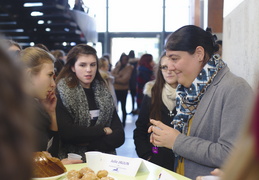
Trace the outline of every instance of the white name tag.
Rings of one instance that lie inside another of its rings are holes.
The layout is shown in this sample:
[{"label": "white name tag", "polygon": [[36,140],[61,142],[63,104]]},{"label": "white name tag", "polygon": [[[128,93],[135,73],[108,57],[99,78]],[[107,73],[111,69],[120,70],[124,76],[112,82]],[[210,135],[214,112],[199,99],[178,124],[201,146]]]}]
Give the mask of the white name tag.
[{"label": "white name tag", "polygon": [[137,172],[148,172],[148,170],[144,164],[142,159],[138,158],[131,158],[120,156],[114,155],[98,152],[91,152],[91,151],[85,153],[86,157],[87,166],[97,172],[98,170],[105,169],[110,172],[115,173],[121,174],[129,176],[136,176]]},{"label": "white name tag", "polygon": [[100,110],[90,110],[91,119],[93,119],[97,117],[99,117]]}]

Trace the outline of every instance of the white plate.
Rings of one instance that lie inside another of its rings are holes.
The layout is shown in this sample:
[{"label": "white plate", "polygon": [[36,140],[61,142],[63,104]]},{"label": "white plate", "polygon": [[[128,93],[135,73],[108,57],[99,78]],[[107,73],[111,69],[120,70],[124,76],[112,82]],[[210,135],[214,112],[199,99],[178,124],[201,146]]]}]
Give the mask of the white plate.
[{"label": "white plate", "polygon": [[48,177],[36,178],[32,178],[32,180],[58,180],[61,179],[59,180],[63,179],[63,177],[68,173],[66,172],[64,173],[56,176]]},{"label": "white plate", "polygon": [[[113,176],[108,175],[108,177],[111,177],[115,179],[113,180],[117,180],[118,179]],[[66,177],[62,180],[68,180],[68,178]]]}]

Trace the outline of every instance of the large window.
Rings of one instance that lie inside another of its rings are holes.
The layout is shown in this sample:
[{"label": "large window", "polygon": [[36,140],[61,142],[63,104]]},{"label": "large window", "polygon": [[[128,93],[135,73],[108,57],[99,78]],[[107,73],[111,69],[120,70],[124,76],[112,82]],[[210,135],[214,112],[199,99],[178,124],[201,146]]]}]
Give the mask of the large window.
[{"label": "large window", "polygon": [[166,0],[165,15],[165,31],[170,32],[174,31],[181,27],[185,25],[189,25],[191,21],[189,20],[191,19],[190,12],[190,0]]},{"label": "large window", "polygon": [[[109,0],[108,8],[109,10],[108,18],[109,28],[109,32],[162,32],[163,6],[163,0]],[[165,31],[170,32],[174,31],[180,27],[184,25],[190,24],[191,20],[190,11],[190,2],[193,0],[165,0]],[[98,32],[106,32],[106,0],[83,0],[84,4],[89,8],[89,14],[96,16],[97,28]],[[73,6],[74,0],[69,0],[70,6],[74,7]]]},{"label": "large window", "polygon": [[154,61],[158,62],[159,56],[159,47],[158,49],[159,39],[157,38],[112,38],[111,42],[112,46],[112,52],[111,50],[112,60],[112,64],[115,65],[123,52],[127,54],[128,54],[130,50],[134,50],[136,58],[140,58],[143,54],[147,53],[152,54]]},{"label": "large window", "polygon": [[158,32],[162,31],[162,0],[127,0],[129,1],[123,0],[109,0],[109,31],[112,32]]}]

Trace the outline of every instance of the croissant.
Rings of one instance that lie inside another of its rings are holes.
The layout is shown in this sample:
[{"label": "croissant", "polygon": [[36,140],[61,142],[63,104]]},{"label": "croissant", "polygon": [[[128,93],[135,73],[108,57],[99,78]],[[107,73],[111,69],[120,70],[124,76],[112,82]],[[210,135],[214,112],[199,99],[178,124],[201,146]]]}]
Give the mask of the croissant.
[{"label": "croissant", "polygon": [[47,152],[36,152],[34,153],[33,164],[33,176],[34,178],[49,177],[59,175],[67,171],[63,164],[62,163],[58,158],[53,157]]}]

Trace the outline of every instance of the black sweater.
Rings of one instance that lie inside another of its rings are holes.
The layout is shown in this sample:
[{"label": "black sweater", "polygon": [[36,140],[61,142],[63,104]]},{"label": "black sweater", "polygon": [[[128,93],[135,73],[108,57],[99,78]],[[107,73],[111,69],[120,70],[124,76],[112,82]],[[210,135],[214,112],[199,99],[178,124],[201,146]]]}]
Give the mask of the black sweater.
[{"label": "black sweater", "polygon": [[[110,128],[112,129],[113,133],[109,135],[105,134],[103,125],[96,125],[88,127],[74,124],[74,120],[66,108],[63,104],[61,99],[59,95],[57,95],[57,105],[56,109],[59,132],[62,143],[68,144],[72,144],[87,151],[97,151],[109,153],[115,151],[115,149],[123,144],[125,139],[124,129],[115,109],[115,107],[110,107],[114,109]],[[95,104],[95,102],[88,102],[88,104]],[[89,99],[94,99],[93,97]],[[59,158],[64,158],[63,156]],[[78,152],[73,152],[76,153]]]},{"label": "black sweater", "polygon": [[[50,124],[51,124],[49,115],[47,113],[42,106],[37,100],[33,100],[34,107],[33,105],[34,111],[34,120],[33,124],[35,132],[35,144],[36,146],[34,151],[47,151],[51,153],[51,155],[57,157],[58,155],[58,144],[59,138],[58,133],[59,132],[50,130]],[[52,140],[52,145],[48,147],[48,143],[51,138]]]},{"label": "black sweater", "polygon": [[[151,157],[150,162],[154,163],[168,169],[173,171],[174,169],[174,159],[175,157],[173,152],[172,149],[161,147],[158,148],[158,154],[153,154],[152,149],[153,145],[150,142],[150,134],[147,132],[150,124],[150,111],[151,99],[149,96],[145,95],[143,99],[142,104],[140,111],[139,116],[136,122],[136,128],[134,131],[134,136],[133,136],[137,154],[140,157],[147,160]],[[162,122],[167,125],[171,127],[171,121],[173,120],[173,116],[169,117],[169,111],[165,105],[163,103],[163,105],[160,110],[161,110]],[[172,114],[176,114],[176,109],[174,109]]]}]

